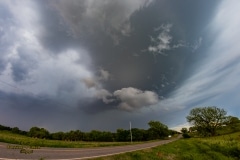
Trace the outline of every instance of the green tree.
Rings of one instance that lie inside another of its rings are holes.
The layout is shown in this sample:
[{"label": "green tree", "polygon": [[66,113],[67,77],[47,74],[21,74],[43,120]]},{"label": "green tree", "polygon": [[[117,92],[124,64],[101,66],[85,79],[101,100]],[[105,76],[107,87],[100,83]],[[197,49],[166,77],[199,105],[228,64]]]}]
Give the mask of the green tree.
[{"label": "green tree", "polygon": [[18,127],[14,127],[13,129],[12,127],[12,132],[15,133],[19,134],[20,132],[19,128]]},{"label": "green tree", "polygon": [[99,136],[97,140],[97,141],[106,142],[110,142],[114,140],[113,134],[111,132],[103,131],[102,131]]},{"label": "green tree", "polygon": [[145,130],[136,128],[133,128],[131,129],[132,133],[132,140],[135,141],[144,141],[145,140],[144,133],[145,135]]},{"label": "green tree", "polygon": [[91,141],[98,141],[99,140],[102,133],[102,132],[97,130],[93,130],[89,133],[89,137]]},{"label": "green tree", "polygon": [[186,116],[187,121],[193,125],[199,133],[205,136],[209,135],[214,136],[216,133],[217,128],[223,127],[222,126],[225,122],[226,124],[227,116],[226,117],[227,112],[223,109],[221,109],[214,106],[210,106],[212,107],[208,107],[196,108],[192,109],[187,117]]},{"label": "green tree", "polygon": [[227,117],[228,119],[226,125],[230,127],[233,131],[235,131],[239,130],[240,120],[239,121],[238,117],[229,116]]},{"label": "green tree", "polygon": [[64,134],[66,133],[60,132],[55,132],[57,133],[52,133],[51,135],[51,139],[56,140],[64,140]]},{"label": "green tree", "polygon": [[30,137],[43,138],[49,138],[49,134],[50,135],[48,131],[45,129],[43,128],[33,127],[29,130],[28,134]]},{"label": "green tree", "polygon": [[0,125],[0,130],[6,130],[11,131],[12,128],[2,125]]},{"label": "green tree", "polygon": [[168,136],[169,132],[168,127],[164,124],[160,123],[162,122],[156,121],[151,121],[147,124],[151,127],[148,130],[149,135],[150,137],[148,138],[152,139],[156,139],[163,138],[167,136]]},{"label": "green tree", "polygon": [[182,128],[181,130],[183,138],[190,138],[190,135],[188,133],[188,129],[186,128]]},{"label": "green tree", "polygon": [[179,134],[180,134],[180,132],[173,130],[170,129],[169,132],[170,135]]},{"label": "green tree", "polygon": [[240,119],[239,121],[238,117],[228,116],[228,120],[227,124],[231,124],[229,125],[234,124],[240,123]]},{"label": "green tree", "polygon": [[88,132],[84,132],[83,135],[83,141],[91,141],[90,137],[90,133]]},{"label": "green tree", "polygon": [[183,133],[187,133],[188,131],[188,129],[186,128],[182,128],[181,131]]},{"label": "green tree", "polygon": [[117,141],[123,142],[124,141],[129,141],[130,139],[130,131],[122,129],[117,129],[117,131],[116,135]]}]

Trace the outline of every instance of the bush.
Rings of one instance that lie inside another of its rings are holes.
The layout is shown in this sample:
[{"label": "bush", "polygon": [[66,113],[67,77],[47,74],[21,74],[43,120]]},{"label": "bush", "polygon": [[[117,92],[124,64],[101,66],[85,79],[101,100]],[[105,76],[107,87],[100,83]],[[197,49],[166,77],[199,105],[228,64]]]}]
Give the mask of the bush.
[{"label": "bush", "polygon": [[182,134],[183,138],[191,138],[191,137],[188,133],[184,133]]}]

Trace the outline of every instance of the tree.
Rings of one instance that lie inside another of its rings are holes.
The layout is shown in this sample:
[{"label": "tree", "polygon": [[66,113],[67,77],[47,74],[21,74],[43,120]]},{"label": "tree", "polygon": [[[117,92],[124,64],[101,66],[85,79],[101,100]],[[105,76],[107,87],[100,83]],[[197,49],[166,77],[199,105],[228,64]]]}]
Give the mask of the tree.
[{"label": "tree", "polygon": [[0,130],[6,130],[10,131],[12,128],[2,125],[0,125]]},{"label": "tree", "polygon": [[195,127],[198,132],[199,133],[205,136],[209,135],[214,136],[216,133],[216,129],[222,127],[223,124],[226,123],[227,118],[226,114],[228,113],[223,109],[221,109],[214,106],[210,106],[212,107],[195,108],[191,110],[189,114],[186,118],[188,122],[189,122]]},{"label": "tree", "polygon": [[233,131],[235,131],[239,130],[240,120],[239,121],[238,117],[229,116],[227,117],[228,119],[226,125],[230,127]]},{"label": "tree", "polygon": [[169,131],[169,135],[181,134],[180,133],[180,132],[173,130],[170,129]]},{"label": "tree", "polygon": [[197,130],[197,128],[193,126],[191,127],[189,127],[189,132],[196,132]]},{"label": "tree", "polygon": [[121,129],[117,129],[116,137],[117,141],[124,142],[125,141],[129,141],[130,139],[130,132],[127,130]]},{"label": "tree", "polygon": [[169,132],[168,127],[164,124],[163,124],[158,121],[151,121],[148,123],[150,127],[148,131],[150,137],[148,138],[153,139],[157,139],[162,138],[168,136]]},{"label": "tree", "polygon": [[230,123],[230,125],[240,123],[240,119],[239,121],[238,117],[228,116],[228,118],[227,116],[228,120],[227,124],[229,125]]},{"label": "tree", "polygon": [[183,138],[190,138],[190,135],[188,133],[188,129],[186,128],[182,128],[181,130]]},{"label": "tree", "polygon": [[64,137],[65,133],[61,132],[55,132],[57,133],[52,133],[51,135],[51,139],[56,140],[64,140]]},{"label": "tree", "polygon": [[102,131],[97,141],[106,142],[110,142],[114,140],[113,134],[111,132],[103,131]]},{"label": "tree", "polygon": [[181,131],[183,133],[187,133],[188,131],[188,129],[186,128],[182,128]]},{"label": "tree", "polygon": [[144,133],[145,135],[145,130],[136,128],[133,128],[131,129],[132,133],[132,141],[144,141],[145,140]]},{"label": "tree", "polygon": [[18,133],[16,134],[20,133],[20,131],[18,127],[14,127],[13,129],[12,127],[12,132],[14,133]]},{"label": "tree", "polygon": [[43,138],[49,138],[49,134],[50,135],[48,131],[45,129],[43,128],[33,127],[29,130],[28,134],[30,137]]}]

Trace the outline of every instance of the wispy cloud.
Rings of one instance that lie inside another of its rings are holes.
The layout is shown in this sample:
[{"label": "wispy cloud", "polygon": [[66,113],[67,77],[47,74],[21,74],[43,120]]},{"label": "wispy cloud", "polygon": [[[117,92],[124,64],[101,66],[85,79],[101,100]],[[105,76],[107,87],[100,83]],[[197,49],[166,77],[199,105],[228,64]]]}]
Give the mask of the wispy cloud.
[{"label": "wispy cloud", "polygon": [[[161,109],[170,110],[188,110],[193,107],[205,105],[216,105],[223,104],[230,99],[234,100],[231,102],[232,106],[219,106],[221,107],[225,107],[226,110],[233,109],[236,104],[237,106],[240,102],[239,99],[234,98],[239,90],[240,86],[238,79],[240,79],[240,60],[240,47],[238,43],[240,40],[240,30],[237,28],[240,28],[240,20],[236,17],[240,6],[240,2],[232,0],[233,1],[223,1],[219,7],[215,17],[213,18],[209,32],[211,34],[218,35],[212,39],[213,43],[207,50],[207,56],[202,62],[191,76],[177,89],[167,98],[158,103]],[[193,49],[197,49],[201,44],[202,38],[200,38]]]},{"label": "wispy cloud", "polygon": [[202,37],[199,37],[196,41],[192,43],[186,42],[183,40],[178,40],[177,44],[172,42],[174,38],[171,33],[171,28],[172,30],[173,24],[167,24],[163,24],[159,27],[154,29],[155,32],[160,32],[157,37],[154,37],[150,36],[151,43],[152,43],[148,48],[147,50],[155,55],[160,54],[165,56],[168,54],[165,52],[172,50],[185,47],[185,48],[189,48],[194,52],[201,46],[202,42]]},{"label": "wispy cloud", "polygon": [[202,37],[198,37],[200,38],[192,45],[191,46],[193,52],[195,52],[202,44],[202,39],[203,41]]}]

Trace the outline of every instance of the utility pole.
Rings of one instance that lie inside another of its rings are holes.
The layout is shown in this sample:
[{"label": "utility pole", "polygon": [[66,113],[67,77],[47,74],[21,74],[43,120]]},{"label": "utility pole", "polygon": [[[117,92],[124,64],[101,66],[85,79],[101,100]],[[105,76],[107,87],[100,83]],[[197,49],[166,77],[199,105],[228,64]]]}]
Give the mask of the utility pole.
[{"label": "utility pole", "polygon": [[132,137],[131,124],[131,120],[130,123],[130,130],[131,142],[132,144]]}]

